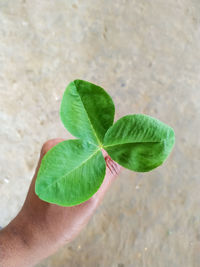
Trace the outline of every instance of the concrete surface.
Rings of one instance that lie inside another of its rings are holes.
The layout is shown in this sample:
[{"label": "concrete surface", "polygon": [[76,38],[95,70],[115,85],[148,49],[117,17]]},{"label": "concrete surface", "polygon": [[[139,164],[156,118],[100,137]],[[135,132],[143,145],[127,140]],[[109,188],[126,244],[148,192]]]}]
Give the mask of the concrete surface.
[{"label": "concrete surface", "polygon": [[36,165],[40,148],[43,142],[49,138],[60,137],[69,138],[70,134],[66,132],[59,119],[59,104],[67,83],[76,78],[84,79],[98,84],[105,88],[114,99],[117,111],[116,119],[128,113],[145,113],[156,117],[174,127],[176,135],[176,146],[170,157],[164,165],[149,173],[141,174],[125,171],[121,175],[105,198],[104,202],[87,227],[77,239],[37,266],[38,267],[133,267],[170,267],[200,267],[200,179],[199,175],[200,157],[200,43],[200,0],[156,0],[152,1],[140,0],[88,0],[84,1],[72,0],[36,0],[8,1],[0,0],[0,225],[5,226],[16,214],[23,202]]}]

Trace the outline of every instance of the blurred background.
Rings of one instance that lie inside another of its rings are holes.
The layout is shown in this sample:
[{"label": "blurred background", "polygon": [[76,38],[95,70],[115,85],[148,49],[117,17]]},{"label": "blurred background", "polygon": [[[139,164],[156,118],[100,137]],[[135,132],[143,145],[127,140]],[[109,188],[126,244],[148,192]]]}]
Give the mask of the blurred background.
[{"label": "blurred background", "polygon": [[71,138],[70,134],[65,130],[59,118],[59,108],[62,95],[68,83],[74,79],[84,79],[102,86],[113,97],[116,107],[116,119],[126,114],[135,113],[145,113],[157,118],[173,127],[176,134],[176,145],[168,160],[160,167],[148,173],[136,173],[124,170],[105,198],[103,203],[86,228],[77,239],[37,266],[38,267],[146,267],[200,267],[200,179],[199,175],[200,157],[200,42],[200,0],[155,0],[151,1],[141,0],[50,0],[6,0],[0,0],[0,226],[5,226],[17,213],[23,203],[38,160],[40,148],[46,140],[58,137]]}]

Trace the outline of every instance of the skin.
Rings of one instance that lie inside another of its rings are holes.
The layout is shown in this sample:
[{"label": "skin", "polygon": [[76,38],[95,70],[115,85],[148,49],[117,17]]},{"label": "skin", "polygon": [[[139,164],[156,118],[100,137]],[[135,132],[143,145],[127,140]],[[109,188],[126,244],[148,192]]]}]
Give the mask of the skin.
[{"label": "skin", "polygon": [[54,253],[57,250],[65,244],[72,241],[80,232],[85,226],[98,206],[101,202],[106,192],[116,177],[119,172],[121,167],[109,157],[105,151],[103,152],[106,163],[106,175],[103,184],[95,195],[87,201],[79,205],[72,207],[63,207],[45,202],[39,199],[34,190],[37,173],[40,166],[41,160],[45,153],[58,143],[65,140],[61,139],[54,139],[46,142],[42,147],[39,161],[24,204],[21,210],[18,214],[4,229],[0,231],[0,267],[22,267],[33,266],[43,259]]}]

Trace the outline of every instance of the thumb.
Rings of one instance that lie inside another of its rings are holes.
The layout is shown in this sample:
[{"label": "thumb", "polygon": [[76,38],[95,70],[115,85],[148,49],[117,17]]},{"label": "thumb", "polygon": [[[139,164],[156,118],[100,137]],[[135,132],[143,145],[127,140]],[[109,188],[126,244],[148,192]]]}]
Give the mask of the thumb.
[{"label": "thumb", "polygon": [[101,186],[98,191],[97,191],[93,197],[97,199],[98,201],[98,202],[102,200],[105,194],[108,190],[111,185],[116,178],[122,168],[119,164],[112,160],[108,154],[105,150],[102,150],[102,152],[106,162],[106,174],[103,182]]}]

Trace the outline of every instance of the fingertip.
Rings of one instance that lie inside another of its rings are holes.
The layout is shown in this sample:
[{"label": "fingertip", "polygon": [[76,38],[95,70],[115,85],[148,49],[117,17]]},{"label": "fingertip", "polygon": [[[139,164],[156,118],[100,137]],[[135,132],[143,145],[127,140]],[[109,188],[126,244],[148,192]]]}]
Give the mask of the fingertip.
[{"label": "fingertip", "polygon": [[113,161],[109,155],[108,154],[105,158],[106,164],[108,171],[107,169],[107,174],[110,176],[114,176],[118,175],[121,169],[121,167],[117,162]]},{"label": "fingertip", "polygon": [[106,164],[106,174],[103,182],[101,186],[94,196],[98,203],[100,203],[103,198],[105,194],[108,190],[112,184],[113,183],[120,172],[121,168],[122,170],[121,166],[112,160],[108,154],[105,158]]},{"label": "fingertip", "polygon": [[66,139],[58,138],[54,138],[56,139],[51,139],[45,142],[42,147],[41,150],[41,157],[42,157],[53,147],[57,144],[65,140]]}]

